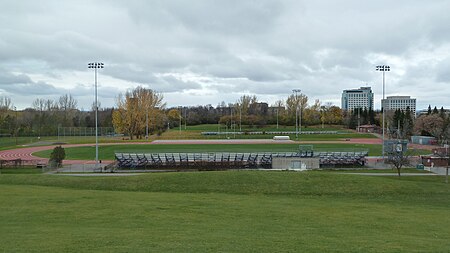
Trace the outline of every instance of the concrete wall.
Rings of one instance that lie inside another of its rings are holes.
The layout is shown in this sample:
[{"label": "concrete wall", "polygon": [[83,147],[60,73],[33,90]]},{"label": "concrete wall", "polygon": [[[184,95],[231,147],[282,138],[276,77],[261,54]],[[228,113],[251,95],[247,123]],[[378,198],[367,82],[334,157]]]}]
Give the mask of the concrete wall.
[{"label": "concrete wall", "polygon": [[318,169],[320,166],[319,162],[319,158],[303,158],[295,157],[291,158],[279,157],[274,157],[272,160],[272,169],[291,170],[289,169],[296,170]]}]

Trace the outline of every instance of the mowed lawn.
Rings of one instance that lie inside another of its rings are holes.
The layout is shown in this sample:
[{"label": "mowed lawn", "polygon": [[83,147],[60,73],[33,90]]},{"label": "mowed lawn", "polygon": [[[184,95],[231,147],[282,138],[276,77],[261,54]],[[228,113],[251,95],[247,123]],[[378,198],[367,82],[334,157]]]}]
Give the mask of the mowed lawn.
[{"label": "mowed lawn", "polygon": [[[264,152],[298,152],[299,148],[299,144],[122,144],[124,145],[105,145],[99,146],[99,159],[104,160],[113,160],[115,152],[122,153],[196,153],[219,152],[243,152],[247,153]],[[328,143],[315,143],[313,144],[300,144],[301,145],[312,145],[315,152],[324,151],[332,152],[359,151],[368,151],[370,156],[381,156],[382,145],[376,144],[362,144]],[[69,148],[65,148],[66,156],[66,160],[91,160],[95,159],[95,144],[91,146]],[[33,153],[34,156],[49,158],[52,149]],[[429,154],[430,150],[415,150],[410,152],[413,155],[420,155]]]},{"label": "mowed lawn", "polygon": [[[134,153],[184,153],[217,152],[297,152],[299,149],[299,144],[194,144],[139,144],[137,145],[129,144],[123,145],[108,145],[99,147],[99,159],[106,160],[113,160],[115,152]],[[314,144],[313,147],[315,151],[369,151],[369,155],[381,155],[381,145],[375,144],[338,144],[333,143],[329,144]],[[82,147],[65,148],[66,156],[66,160],[91,160],[95,158],[95,145]],[[52,150],[46,150],[32,154],[41,157],[49,157]]]},{"label": "mowed lawn", "polygon": [[287,172],[228,171],[223,172],[171,173],[158,173],[121,177],[80,177],[38,174],[0,174],[0,252],[447,252],[450,248],[449,234],[450,228],[450,186],[444,183],[444,178],[436,176],[416,177],[377,177],[318,172],[297,173]]}]

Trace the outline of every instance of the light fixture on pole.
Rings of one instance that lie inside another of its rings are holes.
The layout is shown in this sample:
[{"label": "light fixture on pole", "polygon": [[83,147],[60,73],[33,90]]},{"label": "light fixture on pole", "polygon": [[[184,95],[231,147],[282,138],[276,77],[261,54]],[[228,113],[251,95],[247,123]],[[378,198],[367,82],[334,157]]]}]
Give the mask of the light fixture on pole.
[{"label": "light fixture on pole", "polygon": [[302,92],[301,91],[300,89],[294,89],[292,90],[295,95],[296,114],[296,121],[295,119],[296,127],[296,139],[298,140],[299,127],[298,126],[298,106],[299,108],[298,99],[298,92]]},{"label": "light fixture on pole", "polygon": [[377,66],[376,67],[376,71],[381,71],[383,74],[383,85],[382,94],[383,96],[381,105],[382,107],[382,142],[383,140],[382,147],[382,156],[384,160],[385,154],[385,112],[385,105],[383,105],[383,103],[385,99],[385,73],[386,71],[390,71],[390,66],[386,65],[379,65]]},{"label": "light fixture on pole", "polygon": [[97,170],[99,161],[98,156],[98,108],[97,89],[97,69],[102,68],[104,68],[104,63],[98,62],[90,62],[92,63],[88,63],[88,68],[93,68],[95,73],[95,103],[94,101],[95,109],[95,130],[96,148],[96,152],[95,159],[96,163],[95,167]]}]

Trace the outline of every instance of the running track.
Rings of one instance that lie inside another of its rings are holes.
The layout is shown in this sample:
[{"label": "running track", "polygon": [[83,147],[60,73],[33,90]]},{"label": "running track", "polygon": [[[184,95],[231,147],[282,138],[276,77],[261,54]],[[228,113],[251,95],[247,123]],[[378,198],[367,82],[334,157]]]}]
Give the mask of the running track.
[{"label": "running track", "polygon": [[[109,143],[99,144],[100,146],[105,145],[127,145],[131,144],[142,145],[150,144],[154,145],[163,144],[189,144],[193,145],[200,144],[270,144],[277,143],[281,144],[290,143],[299,143],[297,144],[306,143],[337,143],[360,144],[380,144],[382,143],[381,139],[369,138],[367,139],[352,139],[340,141],[319,141],[297,142],[288,140],[288,141],[266,139],[248,140],[157,140],[150,143],[144,142]],[[33,156],[33,153],[45,150],[50,150],[59,145],[50,145],[46,146],[28,147],[10,150],[0,151],[0,160],[14,160],[19,159],[26,161],[37,163],[47,163],[49,159]],[[64,160],[64,164],[90,164],[95,163],[95,160]],[[92,146],[96,144],[72,144],[68,145],[60,145],[65,148],[89,146]],[[432,150],[433,146],[417,145],[411,145],[411,147],[415,148]],[[113,161],[104,161],[105,165]]]}]

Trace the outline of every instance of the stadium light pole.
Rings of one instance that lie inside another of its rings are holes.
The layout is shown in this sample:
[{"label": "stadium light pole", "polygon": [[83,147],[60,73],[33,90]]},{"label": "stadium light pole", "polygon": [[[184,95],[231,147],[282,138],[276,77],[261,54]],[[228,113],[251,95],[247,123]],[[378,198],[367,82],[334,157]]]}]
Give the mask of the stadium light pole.
[{"label": "stadium light pole", "polygon": [[148,127],[149,121],[148,123],[149,117],[149,110],[147,106],[146,113],[146,137],[145,137],[147,141],[149,136],[148,133]]},{"label": "stadium light pole", "polygon": [[179,134],[181,135],[182,120],[182,108],[183,107],[179,106],[179,111],[180,109],[179,114]]},{"label": "stadium light pole", "polygon": [[390,71],[390,66],[386,65],[380,65],[376,66],[376,71],[381,71],[383,75],[381,76],[383,77],[382,82],[383,80],[382,95],[383,97],[381,105],[382,107],[382,142],[383,140],[382,147],[382,157],[384,160],[385,154],[385,106],[383,106],[383,102],[385,99],[385,73],[386,71]]},{"label": "stadium light pole", "polygon": [[279,128],[279,107],[276,108],[277,123],[277,131]]},{"label": "stadium light pole", "polygon": [[298,141],[298,135],[299,131],[298,124],[298,106],[299,108],[298,101],[298,92],[302,92],[301,91],[300,89],[294,89],[292,90],[295,95],[296,109],[296,138]]},{"label": "stadium light pole", "polygon": [[96,149],[95,160],[96,164],[95,167],[97,170],[99,162],[98,155],[98,107],[97,88],[97,69],[102,68],[104,68],[104,63],[98,62],[90,62],[92,63],[88,63],[88,68],[93,68],[95,73],[95,118],[95,131]]},{"label": "stadium light pole", "polygon": [[14,106],[15,116],[15,132],[14,130],[15,134],[15,143],[17,146],[18,142],[17,136],[18,134],[18,123],[17,110],[16,106]]},{"label": "stadium light pole", "polygon": [[240,123],[239,127],[240,125],[240,130],[238,131],[242,132],[242,106],[243,105],[239,104],[239,117]]}]

